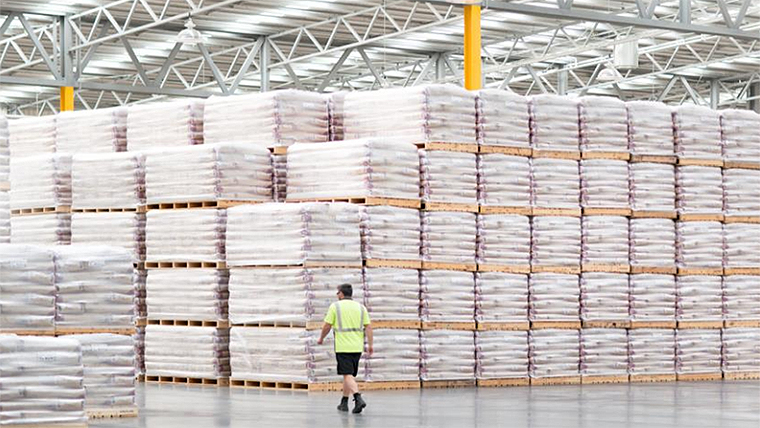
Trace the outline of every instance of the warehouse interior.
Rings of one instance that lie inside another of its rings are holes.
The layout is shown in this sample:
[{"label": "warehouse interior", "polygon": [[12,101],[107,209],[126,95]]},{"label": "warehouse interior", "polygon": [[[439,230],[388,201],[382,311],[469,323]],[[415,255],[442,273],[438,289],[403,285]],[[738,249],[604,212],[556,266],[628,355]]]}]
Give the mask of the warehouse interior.
[{"label": "warehouse interior", "polygon": [[[387,426],[760,427],[760,53],[760,4],[753,0],[435,0],[1,0],[0,5],[0,426],[35,428],[314,426]],[[368,407],[360,414],[335,410],[344,389],[337,336],[344,333],[341,315],[323,344],[319,331],[348,283],[372,326],[357,325],[366,342],[354,374]]]}]

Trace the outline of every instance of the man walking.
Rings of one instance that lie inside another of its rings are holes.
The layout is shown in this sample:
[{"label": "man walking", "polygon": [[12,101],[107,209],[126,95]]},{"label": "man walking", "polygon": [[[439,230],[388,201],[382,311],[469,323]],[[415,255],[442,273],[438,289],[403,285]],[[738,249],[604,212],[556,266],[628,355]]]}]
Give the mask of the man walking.
[{"label": "man walking", "polygon": [[348,412],[348,398],[353,394],[355,404],[352,412],[356,414],[361,413],[367,404],[362,397],[355,379],[358,373],[359,364],[364,347],[364,338],[366,333],[369,356],[373,354],[373,336],[368,312],[363,305],[352,300],[353,289],[350,284],[343,284],[338,287],[337,294],[339,301],[331,304],[325,318],[318,344],[321,345],[331,329],[334,329],[334,340],[337,363],[337,373],[343,376],[343,396],[338,410]]}]

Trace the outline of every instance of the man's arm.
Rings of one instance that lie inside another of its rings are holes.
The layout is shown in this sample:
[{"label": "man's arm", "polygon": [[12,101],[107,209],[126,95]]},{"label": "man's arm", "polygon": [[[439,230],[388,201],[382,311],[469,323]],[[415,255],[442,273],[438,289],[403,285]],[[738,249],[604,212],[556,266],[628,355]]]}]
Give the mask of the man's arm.
[{"label": "man's arm", "polygon": [[318,345],[322,345],[325,338],[329,333],[331,329],[331,324],[325,322],[323,325],[321,332],[320,338],[319,338],[317,343]]},{"label": "man's arm", "polygon": [[368,352],[371,356],[373,353],[373,332],[371,324],[369,324],[365,326],[365,333],[367,340],[368,348]]}]

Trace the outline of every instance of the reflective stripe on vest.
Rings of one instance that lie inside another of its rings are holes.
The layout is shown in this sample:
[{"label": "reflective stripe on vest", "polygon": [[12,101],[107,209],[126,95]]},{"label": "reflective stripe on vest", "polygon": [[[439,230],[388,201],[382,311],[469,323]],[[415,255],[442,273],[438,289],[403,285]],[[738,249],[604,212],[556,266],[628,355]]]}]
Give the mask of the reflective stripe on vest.
[{"label": "reflective stripe on vest", "polygon": [[336,309],[337,323],[337,327],[336,332],[364,332],[364,326],[363,321],[365,313],[365,309],[363,305],[360,304],[360,322],[361,328],[343,328],[342,317],[340,306],[340,302],[336,302],[335,305]]}]

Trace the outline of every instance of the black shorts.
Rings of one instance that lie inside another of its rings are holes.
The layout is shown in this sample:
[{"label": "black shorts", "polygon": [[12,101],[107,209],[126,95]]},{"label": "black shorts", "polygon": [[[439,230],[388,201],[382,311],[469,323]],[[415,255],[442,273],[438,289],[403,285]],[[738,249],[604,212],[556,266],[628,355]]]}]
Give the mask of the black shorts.
[{"label": "black shorts", "polygon": [[358,375],[359,364],[361,357],[362,353],[336,353],[337,367],[337,373],[340,375],[351,375],[355,377]]}]

